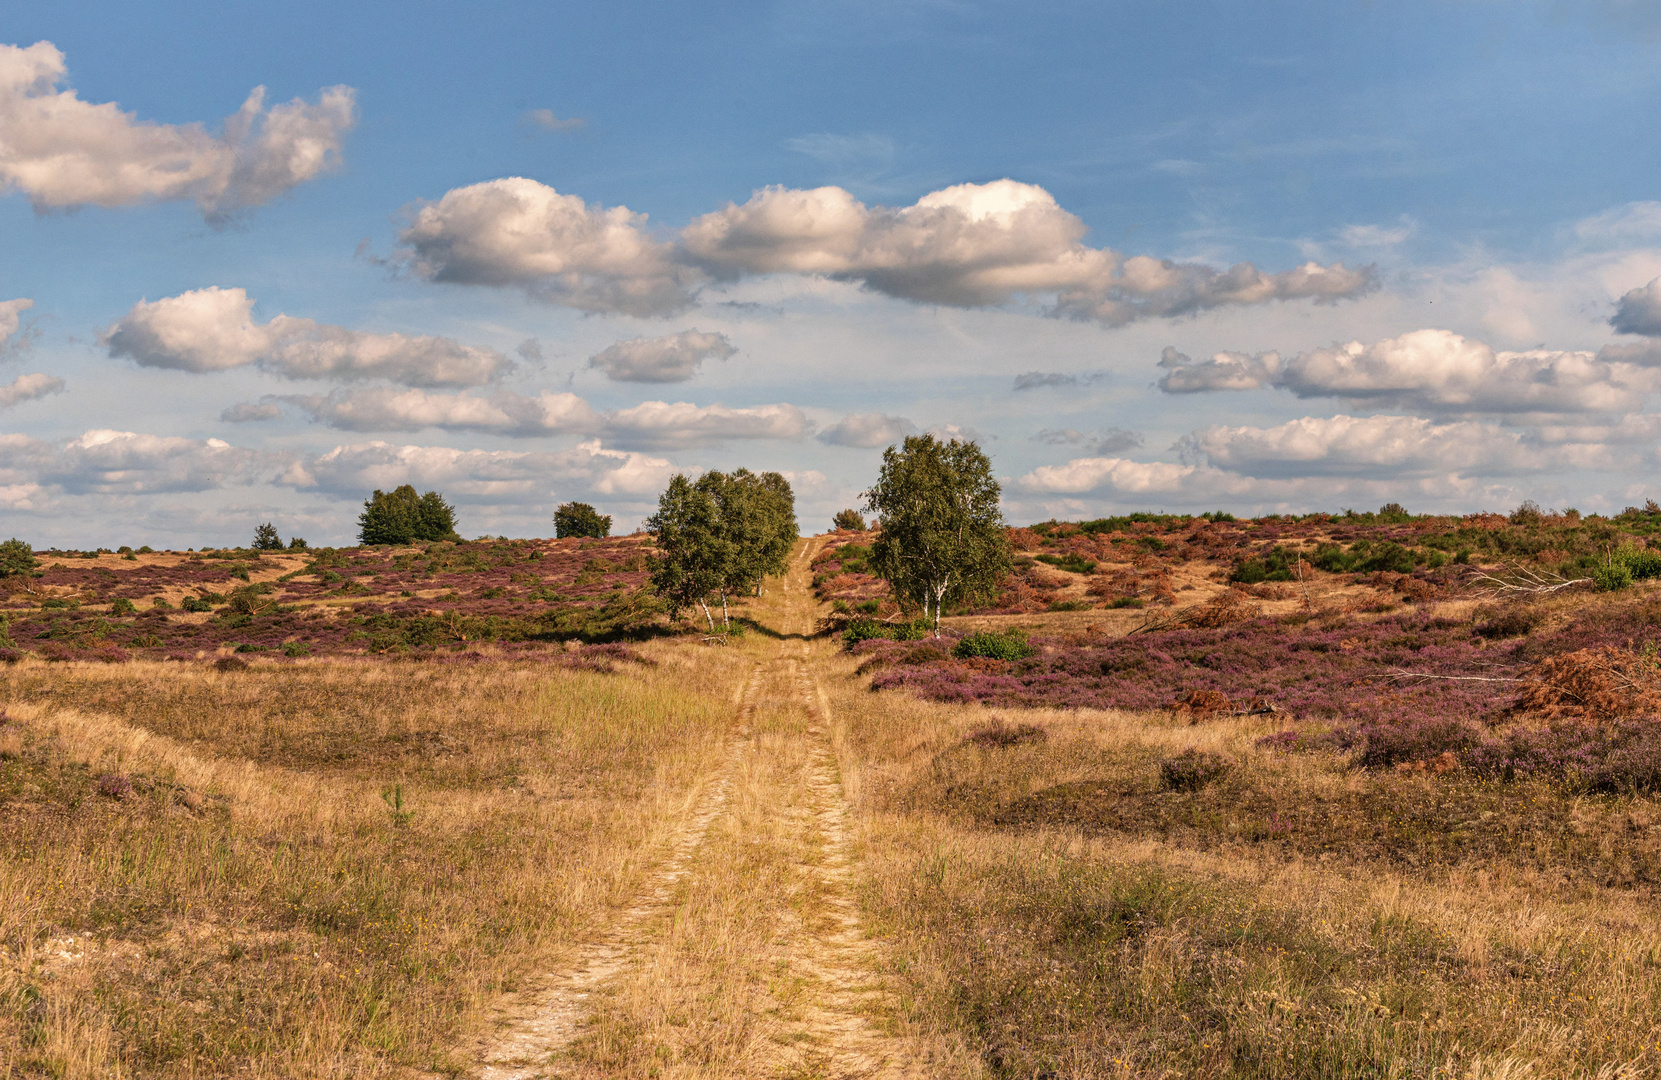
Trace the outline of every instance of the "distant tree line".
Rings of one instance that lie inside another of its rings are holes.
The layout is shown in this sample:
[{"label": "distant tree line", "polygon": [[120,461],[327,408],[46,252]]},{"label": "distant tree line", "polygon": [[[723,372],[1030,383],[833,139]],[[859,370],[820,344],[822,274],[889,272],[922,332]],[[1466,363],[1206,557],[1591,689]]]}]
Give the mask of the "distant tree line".
[{"label": "distant tree line", "polygon": [[664,601],[673,620],[690,607],[700,607],[713,634],[712,599],[721,603],[724,628],[730,628],[729,597],[759,592],[764,576],[783,572],[798,534],[793,492],[787,480],[777,472],[754,473],[741,467],[731,473],[707,472],[694,481],[677,474],[660,497],[658,511],[643,524],[654,537],[659,553],[651,569],[651,586]]}]

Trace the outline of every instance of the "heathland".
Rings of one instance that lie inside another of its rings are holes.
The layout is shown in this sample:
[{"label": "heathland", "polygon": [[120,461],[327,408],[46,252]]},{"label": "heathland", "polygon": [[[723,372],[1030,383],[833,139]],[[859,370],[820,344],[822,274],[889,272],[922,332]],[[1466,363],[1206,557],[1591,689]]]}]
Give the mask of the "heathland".
[{"label": "heathland", "polygon": [[42,553],[43,576],[13,583],[0,736],[0,1077],[219,1076],[1613,1077],[1651,1075],[1661,1063],[1661,929],[1653,915],[1661,863],[1661,755],[1657,509],[1587,519],[1524,507],[1510,516],[1321,515],[1248,521],[1151,515],[1011,530],[1016,570],[986,607],[949,613],[942,638],[927,637],[866,572],[870,533],[808,539],[723,638],[668,625],[643,589],[650,539],[506,541],[328,552]]}]

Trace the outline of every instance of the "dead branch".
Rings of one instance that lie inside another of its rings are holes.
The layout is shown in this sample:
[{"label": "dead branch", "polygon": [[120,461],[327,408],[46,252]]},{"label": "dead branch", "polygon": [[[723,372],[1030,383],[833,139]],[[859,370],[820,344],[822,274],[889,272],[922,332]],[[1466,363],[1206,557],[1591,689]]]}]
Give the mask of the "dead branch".
[{"label": "dead branch", "polygon": [[1511,677],[1463,676],[1434,674],[1397,669],[1389,673],[1367,677],[1396,680],[1405,679],[1488,682],[1493,683],[1518,683],[1528,681],[1523,678]]},{"label": "dead branch", "polygon": [[1492,587],[1502,595],[1520,595],[1537,596],[1548,595],[1578,585],[1591,583],[1591,578],[1566,579],[1557,574],[1545,574],[1527,567],[1514,565],[1508,568],[1509,573],[1520,580],[1509,581],[1496,575],[1485,572],[1478,572],[1469,579],[1470,583]]}]

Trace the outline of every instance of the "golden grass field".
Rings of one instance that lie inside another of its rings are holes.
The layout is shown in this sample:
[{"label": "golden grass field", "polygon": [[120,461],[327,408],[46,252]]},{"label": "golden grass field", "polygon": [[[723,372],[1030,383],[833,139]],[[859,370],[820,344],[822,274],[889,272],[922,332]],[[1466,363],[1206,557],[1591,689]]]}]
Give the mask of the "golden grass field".
[{"label": "golden grass field", "polygon": [[[1544,785],[1485,785],[1457,774],[1357,772],[1333,755],[1277,755],[1255,745],[1274,719],[1231,716],[1195,726],[1168,713],[1003,711],[872,693],[834,640],[810,638],[809,541],[789,573],[746,609],[760,627],[722,648],[668,638],[638,648],[657,664],[598,674],[516,659],[460,665],[357,659],[302,660],[224,672],[197,663],[20,663],[5,668],[0,736],[0,1078],[189,1077],[1058,1077],[1641,1077],[1661,1065],[1661,925],[1644,868],[1661,862],[1661,811],[1649,797],[1576,795]],[[1161,790],[1159,761],[1190,746],[1224,752],[1240,763],[1227,780],[1192,793]],[[1441,856],[1434,834],[1453,828],[1493,835],[1481,858]],[[1044,736],[999,747],[970,739],[996,718],[1035,725]]]}]

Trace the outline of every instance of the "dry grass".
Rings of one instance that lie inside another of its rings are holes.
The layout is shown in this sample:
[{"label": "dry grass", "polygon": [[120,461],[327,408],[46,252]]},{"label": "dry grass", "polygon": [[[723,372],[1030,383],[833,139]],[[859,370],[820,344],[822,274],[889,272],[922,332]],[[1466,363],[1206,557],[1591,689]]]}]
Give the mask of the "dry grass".
[{"label": "dry grass", "polygon": [[[720,755],[742,660],[712,652],[692,664],[667,647],[660,667],[603,675],[503,663],[446,669],[325,662],[225,674],[175,665],[14,667],[5,687],[8,714],[21,727],[21,754],[0,764],[0,1076],[368,1076],[460,1068],[450,1055],[493,996],[593,933],[636,891],[643,869]],[[133,794],[121,799],[98,795],[100,775],[126,776]]]},{"label": "dry grass", "polygon": [[[1164,716],[1023,711],[1049,738],[1007,748],[981,748],[964,736],[986,725],[991,710],[872,695],[843,680],[838,696],[842,769],[863,816],[869,871],[866,902],[872,928],[893,942],[892,976],[909,996],[914,1025],[965,1040],[995,1076],[1467,1077],[1651,1075],[1661,1057],[1661,932],[1650,916],[1654,893],[1617,869],[1655,856],[1657,809],[1648,798],[1572,798],[1540,787],[1486,788],[1466,780],[1353,774],[1331,758],[1275,755],[1254,746],[1264,727],[1246,718],[1192,727]],[[1159,792],[1158,762],[1185,749],[1222,753],[1240,763],[1230,776],[1194,792]],[[1434,812],[1462,815],[1480,800],[1471,828],[1523,834],[1474,855],[1436,846],[1449,827]],[[1085,785],[1111,810],[1128,801],[1131,812],[1065,815],[1042,795]],[[1274,819],[1274,806],[1311,811],[1301,826]],[[1384,827],[1371,845],[1344,842],[1366,825]]]}]

